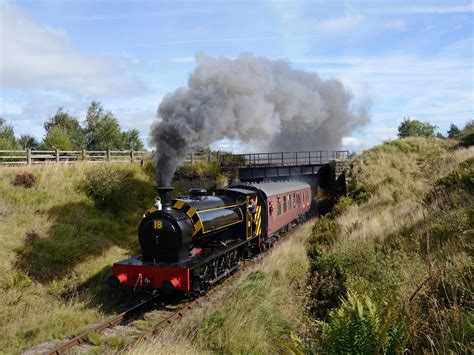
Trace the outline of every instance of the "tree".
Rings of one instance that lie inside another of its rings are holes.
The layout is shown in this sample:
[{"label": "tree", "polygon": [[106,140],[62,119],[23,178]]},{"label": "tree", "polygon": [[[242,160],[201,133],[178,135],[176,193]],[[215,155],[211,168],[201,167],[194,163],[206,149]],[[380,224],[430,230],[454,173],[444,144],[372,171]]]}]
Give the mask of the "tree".
[{"label": "tree", "polygon": [[32,149],[34,150],[39,148],[40,144],[35,137],[34,137],[30,135],[22,135],[18,140],[18,144],[21,148],[22,149]]},{"label": "tree", "polygon": [[465,125],[463,129],[463,132],[467,132],[466,131],[474,129],[474,120],[469,120],[471,121],[468,121]]},{"label": "tree", "polygon": [[12,150],[17,149],[17,142],[15,136],[13,127],[10,125],[8,125],[4,119],[0,117],[0,149],[5,150]]},{"label": "tree", "polygon": [[[44,127],[48,135],[51,130],[56,127],[64,131],[67,135],[69,139],[71,145],[71,149],[78,150],[85,148],[85,134],[84,130],[80,125],[78,119],[72,116],[66,111],[61,107],[59,107],[55,115],[48,118],[44,125]],[[59,135],[56,131],[55,136]]]},{"label": "tree", "polygon": [[85,124],[86,140],[87,149],[92,150],[113,150],[134,149],[136,150],[143,149],[143,144],[140,139],[138,130],[134,129],[127,132],[122,132],[119,123],[111,111],[105,111],[99,102],[93,101],[87,111]]},{"label": "tree", "polygon": [[448,136],[448,138],[452,139],[458,136],[461,132],[461,131],[455,124],[451,123],[450,128],[447,132]]},{"label": "tree", "polygon": [[457,137],[460,141],[460,145],[466,147],[473,146],[474,144],[474,120],[469,120],[466,124],[462,131]]},{"label": "tree", "polygon": [[44,140],[43,145],[44,149],[72,150],[73,145],[68,134],[67,130],[58,126],[55,126],[50,129],[47,134]]},{"label": "tree", "polygon": [[144,149],[144,146],[140,138],[140,134],[138,130],[136,129],[132,129],[127,132],[123,132],[124,147],[125,149],[142,150]]},{"label": "tree", "polygon": [[398,128],[398,137],[403,138],[414,136],[425,137],[434,137],[435,133],[436,126],[430,124],[426,122],[422,122],[415,119],[405,118]]}]

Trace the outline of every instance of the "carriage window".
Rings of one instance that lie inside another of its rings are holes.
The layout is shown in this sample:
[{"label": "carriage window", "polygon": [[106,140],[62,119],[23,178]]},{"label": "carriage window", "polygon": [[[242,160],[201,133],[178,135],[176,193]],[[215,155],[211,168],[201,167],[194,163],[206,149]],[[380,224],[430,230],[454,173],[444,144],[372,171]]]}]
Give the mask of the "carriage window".
[{"label": "carriage window", "polygon": [[277,215],[280,215],[282,212],[281,199],[279,196],[277,199]]},{"label": "carriage window", "polygon": [[286,213],[287,211],[287,197],[285,196],[283,196],[283,213]]},{"label": "carriage window", "polygon": [[296,199],[296,195],[297,194],[293,193],[293,207],[296,208],[297,204]]},{"label": "carriage window", "polygon": [[288,197],[289,206],[288,207],[290,211],[293,207],[292,204],[292,198],[291,193]]}]

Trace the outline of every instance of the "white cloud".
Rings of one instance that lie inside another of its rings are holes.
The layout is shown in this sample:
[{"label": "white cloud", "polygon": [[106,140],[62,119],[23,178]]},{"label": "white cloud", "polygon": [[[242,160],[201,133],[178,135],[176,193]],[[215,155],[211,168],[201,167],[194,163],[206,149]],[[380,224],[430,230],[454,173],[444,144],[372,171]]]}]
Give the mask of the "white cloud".
[{"label": "white cloud", "polygon": [[428,14],[446,14],[465,13],[474,12],[474,3],[470,2],[472,3],[464,5],[405,5],[387,6],[385,3],[382,8],[376,9],[370,9],[366,12],[381,14],[398,14],[405,15]]},{"label": "white cloud", "polygon": [[317,24],[317,28],[322,31],[327,32],[346,32],[360,25],[363,19],[362,15],[352,15],[350,14],[345,16],[336,18],[332,18],[327,20],[322,21]]},{"label": "white cloud", "polygon": [[3,88],[57,90],[78,94],[93,96],[128,96],[143,92],[144,86],[140,81],[132,77],[125,68],[130,62],[122,58],[118,59],[105,58],[84,54],[70,44],[66,33],[62,30],[54,29],[41,25],[15,5],[2,0],[0,15],[1,42],[0,46],[0,82]]}]

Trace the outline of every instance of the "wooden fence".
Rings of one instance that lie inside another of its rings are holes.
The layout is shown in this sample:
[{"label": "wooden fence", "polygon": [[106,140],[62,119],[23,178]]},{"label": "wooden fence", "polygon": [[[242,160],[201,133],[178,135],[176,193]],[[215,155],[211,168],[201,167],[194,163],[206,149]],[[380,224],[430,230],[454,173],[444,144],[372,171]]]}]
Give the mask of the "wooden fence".
[{"label": "wooden fence", "polygon": [[[84,150],[78,151],[65,151],[55,150],[51,151],[26,149],[28,150],[0,150],[0,165],[7,165],[11,166],[24,165],[30,165],[54,163],[68,163],[80,161],[84,161],[96,163],[105,162],[109,162],[124,163],[128,162],[135,163],[141,163],[152,158],[154,152],[128,150],[124,151],[104,150],[106,151],[88,151]],[[213,152],[192,152],[188,156],[183,163],[187,165],[193,165],[198,162],[203,161],[207,162],[214,161],[218,161],[218,157],[219,153]]]},{"label": "wooden fence", "polygon": [[38,164],[59,163],[83,161],[94,162],[140,162],[151,156],[151,152],[129,150],[125,151],[114,151],[110,150],[102,151],[88,151],[84,150],[80,151],[65,151],[55,150],[51,151],[41,150],[34,150],[29,149],[25,150],[0,150],[0,165],[31,165]]}]

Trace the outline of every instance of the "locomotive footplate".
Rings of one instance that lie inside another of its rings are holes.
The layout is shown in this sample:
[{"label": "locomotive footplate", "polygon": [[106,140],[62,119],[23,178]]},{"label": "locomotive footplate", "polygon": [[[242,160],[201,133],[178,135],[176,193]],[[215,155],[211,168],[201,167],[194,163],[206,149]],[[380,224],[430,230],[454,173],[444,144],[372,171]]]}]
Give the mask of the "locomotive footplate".
[{"label": "locomotive footplate", "polygon": [[135,256],[125,260],[113,264],[112,272],[113,274],[109,279],[109,283],[111,287],[126,286],[136,288],[161,289],[166,292],[175,291],[198,291],[203,290],[236,269],[241,256],[239,249],[250,242],[247,240],[239,240],[231,243],[216,250],[208,251],[205,250],[200,254],[178,262],[143,262],[141,256]]}]

